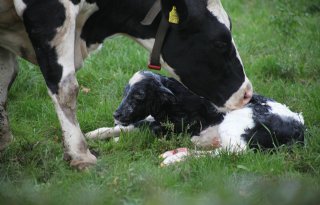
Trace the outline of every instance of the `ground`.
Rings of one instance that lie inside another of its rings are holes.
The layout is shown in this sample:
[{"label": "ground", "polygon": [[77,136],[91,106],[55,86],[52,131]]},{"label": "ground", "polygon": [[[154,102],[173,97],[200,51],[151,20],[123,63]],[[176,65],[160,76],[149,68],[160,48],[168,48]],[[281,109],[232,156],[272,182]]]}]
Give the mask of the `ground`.
[{"label": "ground", "polygon": [[[176,136],[169,140],[156,138],[147,130],[122,135],[118,143],[111,141],[88,141],[89,147],[98,154],[98,165],[85,172],[79,172],[71,169],[63,160],[61,133],[54,109],[46,90],[44,81],[38,68],[20,59],[20,73],[10,92],[8,105],[11,127],[15,138],[13,143],[0,155],[0,204],[182,204],[300,204],[320,204],[320,79],[320,4],[318,0],[236,0],[223,0],[223,4],[233,20],[233,34],[245,66],[246,72],[253,84],[255,91],[288,105],[293,110],[304,114],[306,125],[306,145],[303,149],[298,147],[289,152],[285,147],[273,153],[249,152],[238,155],[223,154],[217,158],[192,159],[171,167],[161,168],[159,154],[170,149],[186,146],[192,148],[187,135]],[[105,42],[103,49],[89,58],[84,67],[77,75],[81,89],[78,99],[78,119],[84,132],[113,124],[112,114],[120,101],[124,86],[133,73],[146,67],[148,56],[144,49],[127,38],[117,37]]]}]

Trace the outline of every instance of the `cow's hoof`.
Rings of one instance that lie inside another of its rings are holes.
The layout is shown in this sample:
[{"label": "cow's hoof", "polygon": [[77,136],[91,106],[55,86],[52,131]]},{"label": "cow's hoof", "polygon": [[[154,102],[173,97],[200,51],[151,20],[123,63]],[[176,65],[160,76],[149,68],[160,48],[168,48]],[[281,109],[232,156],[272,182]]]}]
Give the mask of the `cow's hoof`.
[{"label": "cow's hoof", "polygon": [[0,151],[2,151],[10,144],[13,139],[13,135],[9,132],[1,136],[0,137]]},{"label": "cow's hoof", "polygon": [[87,154],[86,154],[79,156],[74,159],[73,158],[70,162],[70,166],[80,171],[86,170],[91,167],[97,164],[97,158],[93,155],[91,154],[89,150],[88,149]]}]

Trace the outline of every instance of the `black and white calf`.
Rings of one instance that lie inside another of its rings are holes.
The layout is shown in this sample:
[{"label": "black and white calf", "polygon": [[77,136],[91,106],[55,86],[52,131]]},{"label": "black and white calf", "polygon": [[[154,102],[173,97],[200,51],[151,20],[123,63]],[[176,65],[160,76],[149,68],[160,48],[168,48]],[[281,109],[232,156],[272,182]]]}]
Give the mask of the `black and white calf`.
[{"label": "black and white calf", "polygon": [[[156,134],[169,132],[173,128],[166,126],[167,122],[171,123],[174,127],[173,131],[178,133],[185,131],[191,134],[191,139],[194,144],[202,147],[217,148],[234,152],[238,152],[250,148],[265,149],[283,145],[288,145],[298,142],[304,143],[304,123],[302,115],[291,111],[284,105],[274,101],[274,100],[255,94],[247,105],[243,108],[229,112],[219,112],[214,105],[204,98],[192,93],[174,79],[155,74],[147,71],[140,71],[133,76],[126,87],[123,100],[114,114],[116,126],[112,128],[101,128],[86,134],[86,137],[100,139],[113,137],[119,135],[121,131],[131,131],[143,125],[148,125]],[[180,157],[186,155],[187,151],[178,153]]]},{"label": "black and white calf", "polygon": [[78,84],[75,73],[89,53],[101,45],[105,39],[116,34],[123,34],[129,36],[150,51],[154,44],[155,38],[161,19],[168,20],[169,13],[175,6],[179,22],[170,24],[164,40],[160,54],[163,67],[169,71],[190,90],[208,99],[222,110],[232,110],[244,106],[250,99],[252,95],[252,87],[245,74],[241,60],[231,35],[231,22],[219,0],[161,0],[161,11],[149,25],[142,25],[141,23],[156,0],[13,0],[0,0],[0,151],[10,142],[12,136],[9,126],[6,110],[7,95],[9,88],[17,73],[16,57],[19,56],[39,66],[47,85],[49,94],[54,104],[63,131],[65,151],[65,156],[71,161],[71,165],[81,169],[96,163],[96,158],[89,151],[76,117],[76,98],[78,91]]}]

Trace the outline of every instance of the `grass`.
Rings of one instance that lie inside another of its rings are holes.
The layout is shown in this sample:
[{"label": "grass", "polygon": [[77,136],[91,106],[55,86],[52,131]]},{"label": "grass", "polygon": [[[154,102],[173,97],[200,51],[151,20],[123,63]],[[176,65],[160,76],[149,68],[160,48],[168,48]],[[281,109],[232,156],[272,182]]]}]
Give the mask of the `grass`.
[{"label": "grass", "polygon": [[[157,139],[147,130],[122,135],[119,144],[112,141],[89,141],[89,146],[99,154],[98,165],[85,172],[78,172],[71,169],[62,159],[63,154],[60,128],[53,106],[47,94],[43,79],[38,68],[20,59],[20,73],[10,92],[8,107],[11,127],[16,140],[0,155],[0,204],[148,204],[152,205],[163,204],[276,204],[320,204],[320,79],[320,5],[318,0],[267,0],[224,0],[223,4],[233,20],[233,34],[249,77],[253,83],[255,91],[287,104],[293,110],[303,112],[306,123],[306,148],[297,148],[290,152],[283,147],[274,154],[249,152],[239,155],[223,154],[217,158],[192,159],[169,168],[160,168],[158,155],[166,150],[184,146],[192,147],[186,135],[175,136],[172,140]],[[105,42],[104,48],[87,60],[83,69],[77,73],[80,86],[91,89],[89,93],[80,92],[78,99],[78,119],[84,132],[113,124],[112,114],[120,101],[123,87],[134,72],[145,68],[148,55],[143,49],[129,39],[122,37],[116,37]]]}]

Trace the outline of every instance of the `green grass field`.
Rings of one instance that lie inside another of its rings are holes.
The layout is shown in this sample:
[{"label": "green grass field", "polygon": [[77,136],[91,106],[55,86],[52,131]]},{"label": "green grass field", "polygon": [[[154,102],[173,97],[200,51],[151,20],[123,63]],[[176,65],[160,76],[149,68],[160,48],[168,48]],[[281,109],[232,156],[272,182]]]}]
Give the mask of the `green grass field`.
[{"label": "green grass field", "polygon": [[[0,204],[154,204],[202,204],[207,205],[218,204],[313,205],[320,205],[320,42],[320,0],[222,0],[224,6],[233,20],[233,34],[246,69],[247,74],[254,86],[255,91],[287,104],[294,111],[303,112],[306,124],[306,146],[289,152],[284,148],[272,154],[248,152],[240,155],[230,155],[224,154],[216,158],[191,159],[179,164],[161,169],[158,155],[167,150],[185,146],[192,147],[186,135],[175,136],[170,140],[156,138],[147,130],[122,135],[118,144],[112,141],[88,141],[90,148],[99,154],[98,165],[85,172],[73,171],[63,159],[61,132],[57,117],[38,68],[20,59],[20,73],[10,92],[8,105],[11,127],[15,138],[13,142],[0,156]],[[90,93],[80,92],[78,99],[78,118],[83,131],[87,132],[100,127],[113,125],[112,113],[120,102],[123,88],[133,73],[146,67],[148,55],[144,49],[127,38],[117,37],[106,41],[103,49],[89,58],[82,70],[78,72],[79,85],[90,89]]]}]

